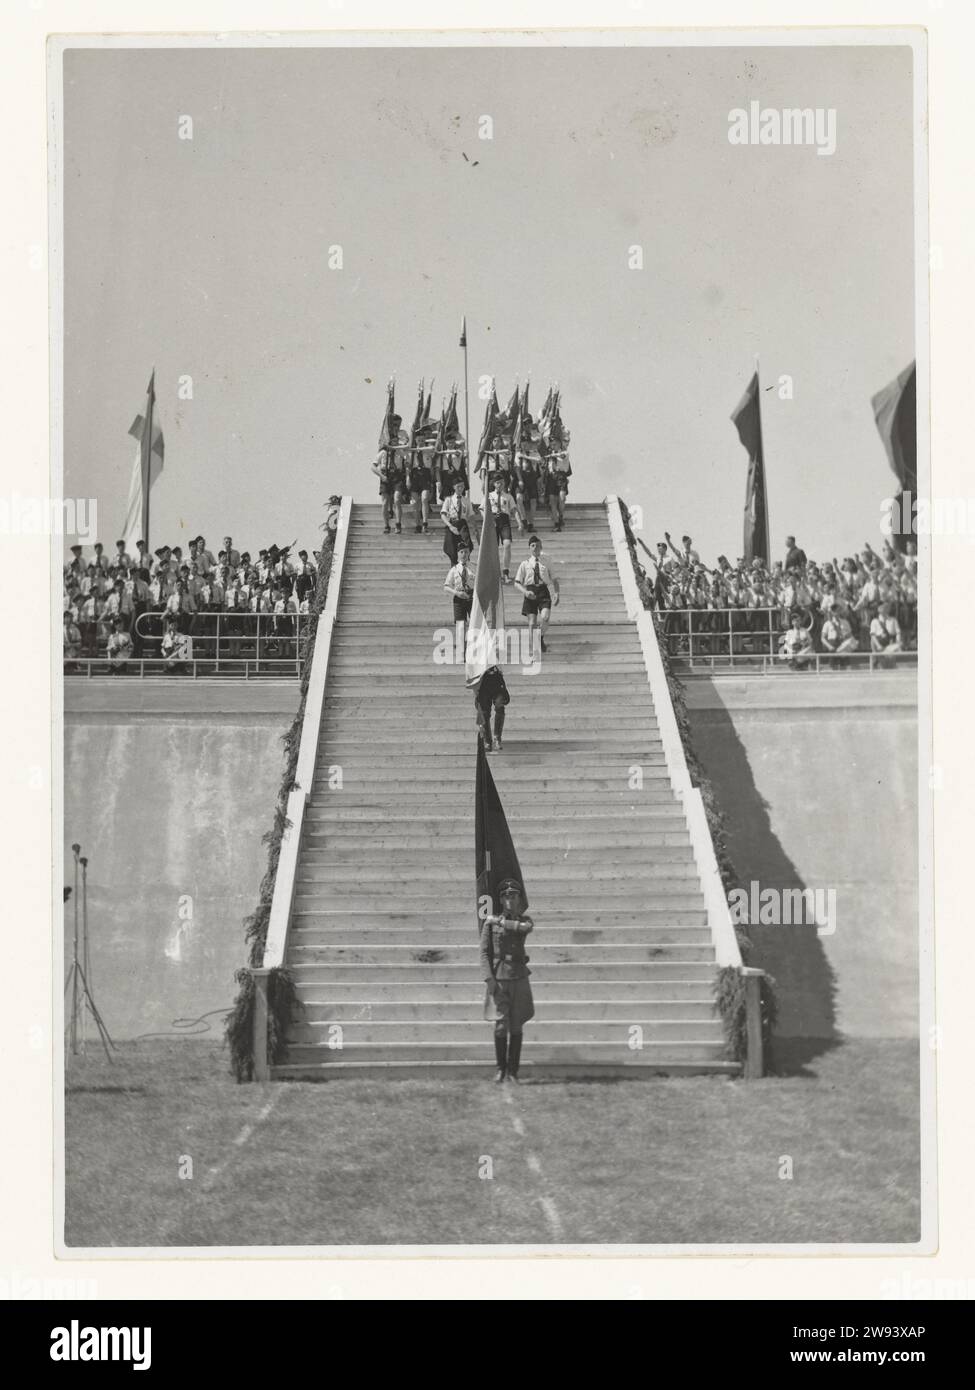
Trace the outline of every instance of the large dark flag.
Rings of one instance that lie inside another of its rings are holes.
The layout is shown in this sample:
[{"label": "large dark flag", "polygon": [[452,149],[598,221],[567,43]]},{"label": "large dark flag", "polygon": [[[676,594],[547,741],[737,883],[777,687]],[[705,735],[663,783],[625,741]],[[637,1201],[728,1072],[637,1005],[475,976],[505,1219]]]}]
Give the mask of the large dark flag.
[{"label": "large dark flag", "polygon": [[481,437],[478,448],[477,467],[481,466],[485,454],[491,448],[497,428],[499,413],[499,405],[495,386],[492,381],[492,390],[486,406],[485,419]]},{"label": "large dark flag", "polygon": [[[909,520],[913,515],[912,506],[916,496],[917,474],[916,375],[916,363],[912,362],[897,378],[872,398],[871,403],[876,424],[885,448],[890,465],[900,484],[901,490],[898,496],[898,515]],[[910,529],[905,531],[899,526],[893,537],[895,546],[902,551],[913,533]],[[906,493],[910,499],[906,508],[901,508]]]},{"label": "large dark flag", "polygon": [[379,449],[383,450],[398,442],[398,428],[401,420],[395,413],[395,404],[394,395],[395,389],[394,380],[390,379],[387,386],[387,398],[384,416],[379,438]]},{"label": "large dark flag", "polygon": [[769,562],[769,525],[761,422],[759,376],[756,370],[742,398],[731,417],[743,445],[748,453],[749,459],[744,512],[744,530],[743,551],[745,560],[749,562],[756,558]]},{"label": "large dark flag", "polygon": [[164,445],[162,431],[157,418],[153,369],[148,386],[144,413],[137,416],[128,433],[138,441],[138,448],[133,466],[122,534],[127,553],[136,555],[136,542],[141,539],[149,546],[149,506],[151,488],[163,469]]},{"label": "large dark flag", "polygon": [[507,879],[513,879],[522,886],[523,910],[527,909],[528,897],[503,808],[485,752],[483,741],[478,737],[475,800],[475,868],[478,930],[482,921],[481,908],[488,909],[493,916],[502,909],[498,896],[499,885]]},{"label": "large dark flag", "polygon": [[467,630],[465,661],[466,685],[471,689],[476,689],[486,670],[499,661],[498,646],[503,634],[503,588],[496,528],[490,504],[484,499],[483,520],[475,577],[472,608]]},{"label": "large dark flag", "polygon": [[444,433],[447,444],[456,444],[462,442],[462,437],[460,433],[457,411],[457,388],[455,383],[451,389],[450,399],[449,397]]}]

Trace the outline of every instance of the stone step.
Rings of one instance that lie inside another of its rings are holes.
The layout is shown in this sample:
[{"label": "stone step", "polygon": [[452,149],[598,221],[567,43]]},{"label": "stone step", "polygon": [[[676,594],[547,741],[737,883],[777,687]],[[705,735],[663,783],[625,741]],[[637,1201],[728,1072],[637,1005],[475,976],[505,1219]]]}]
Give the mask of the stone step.
[{"label": "stone step", "polygon": [[[413,925],[352,926],[339,922],[326,926],[294,926],[289,939],[293,947],[324,946],[345,946],[394,945],[424,951],[432,946],[465,947],[477,945],[471,919],[455,919],[454,923],[418,929]],[[617,946],[647,946],[677,942],[697,946],[711,946],[710,934],[706,926],[677,926],[669,921],[656,926],[643,923],[624,926],[581,927],[567,928],[561,920],[554,929],[558,939],[572,945],[606,945],[607,949]]]},{"label": "stone step", "polygon": [[[498,786],[524,798],[553,793],[573,799],[573,788],[579,795],[584,790],[587,800],[591,802],[594,795],[626,797],[632,799],[648,795],[650,791],[635,792],[625,788],[623,775],[600,777],[594,775],[560,776],[558,765],[541,770],[515,766],[514,751],[516,746],[505,737],[505,752],[490,755],[492,769],[502,765],[513,770],[493,773]],[[378,755],[368,766],[351,762],[348,749],[338,744],[328,744],[317,770],[315,796],[320,797],[328,794],[324,782],[329,767],[342,767],[344,787],[332,790],[335,796],[344,796],[351,790],[380,792],[385,787],[391,801],[404,796],[433,796],[439,801],[436,776],[427,769],[419,769],[413,779],[400,769],[383,771],[383,759]],[[652,783],[664,789],[670,786],[665,767],[637,757],[643,772],[644,786],[652,790]],[[473,782],[468,789],[466,772],[452,770],[448,762],[445,766],[444,778],[465,779],[457,793],[457,805],[473,804]],[[512,814],[516,819],[522,816],[520,805]]]},{"label": "stone step", "polygon": [[[443,1017],[468,1017],[468,1009],[483,1005],[484,981],[460,980],[436,983],[405,978],[400,984],[376,981],[364,988],[360,983],[336,982],[322,968],[308,967],[301,970],[295,988],[307,1009],[381,1010],[384,1017],[425,1017],[433,1005]],[[532,989],[535,1002],[548,1010],[569,1008],[585,1016],[629,1017],[632,1010],[646,1008],[659,1017],[700,1016],[703,1009],[710,1018],[714,1003],[710,982],[675,980],[632,982],[617,980],[561,980],[557,983],[532,977]],[[306,977],[317,974],[323,976],[320,981]]]},{"label": "stone step", "polygon": [[[466,815],[473,824],[472,793],[463,789],[440,793],[432,797],[414,795],[409,803],[391,800],[379,792],[367,793],[350,788],[329,790],[323,785],[309,801],[306,810],[306,821],[330,824],[366,822],[415,823],[418,817],[432,825]],[[578,830],[577,822],[596,825],[645,822],[655,827],[676,817],[683,826],[684,820],[680,805],[670,790],[652,788],[638,792],[601,793],[597,809],[569,802],[559,808],[559,820]],[[531,827],[537,821],[551,822],[551,810],[549,804],[524,801],[518,805],[518,823]]]},{"label": "stone step", "polygon": [[[484,1044],[485,1023],[475,1005],[467,1021],[434,1019],[397,1021],[306,1019],[294,1024],[289,1035],[290,1049],[304,1045],[327,1046],[332,1050],[371,1045],[382,1048],[396,1044],[418,1043],[423,1046],[465,1043]],[[533,1046],[570,1040],[575,1043],[595,1043],[629,1050],[634,1043],[677,1042],[692,1038],[696,1043],[710,1042],[720,1047],[725,1043],[721,1020],[703,1018],[695,1019],[655,1020],[640,1014],[626,1020],[579,1018],[571,1012],[562,1017],[536,1016],[530,1025],[530,1039]],[[633,1028],[639,1028],[640,1036],[634,1037]]]},{"label": "stone step", "polygon": [[[677,913],[702,911],[703,895],[693,878],[646,881],[640,886],[627,883],[614,890],[613,879],[591,884],[582,879],[573,883],[571,896],[573,910],[584,916],[591,916],[598,911],[644,915],[651,910],[666,912],[669,918]],[[367,891],[356,892],[354,884],[309,880],[296,883],[294,905],[295,913],[350,912],[355,908],[371,914],[405,914],[413,916],[423,912],[437,896],[435,889],[423,891],[416,885],[392,886],[385,889],[370,884]],[[530,902],[529,910],[537,924],[560,919],[566,907],[566,893],[559,883],[537,883],[527,873]],[[470,910],[468,903],[461,903],[452,892],[446,908],[462,916]]]},{"label": "stone step", "polygon": [[[308,961],[288,959],[288,967],[297,982],[333,986],[349,985],[361,991],[365,988],[371,992],[374,985],[392,986],[403,980],[413,984],[449,982],[469,987],[480,980],[476,962],[462,964],[421,962],[394,964]],[[713,961],[665,958],[639,962],[613,959],[601,962],[553,961],[546,963],[544,977],[550,985],[560,988],[562,979],[579,982],[584,976],[594,994],[603,983],[660,984],[671,981],[713,983],[716,968]]]},{"label": "stone step", "polygon": [[[335,1081],[344,1080],[381,1080],[385,1082],[416,1080],[445,1082],[460,1079],[482,1082],[487,1090],[492,1081],[494,1064],[483,1057],[478,1061],[460,1060],[431,1061],[386,1059],[380,1062],[343,1060],[324,1063],[316,1060],[314,1053],[310,1060],[289,1065],[271,1066],[271,1080]],[[717,1076],[734,1077],[741,1074],[741,1064],[726,1060],[666,1060],[657,1052],[652,1059],[635,1066],[630,1059],[623,1065],[597,1060],[591,1061],[573,1059],[550,1062],[522,1061],[520,1079],[529,1083],[560,1081],[618,1081],[649,1082],[661,1077]]]},{"label": "stone step", "polygon": [[[432,832],[404,825],[398,833],[390,833],[388,826],[356,831],[322,830],[307,826],[303,843],[310,852],[334,855],[334,862],[360,862],[364,853],[407,853],[413,855],[437,853],[462,853],[471,849],[471,825],[455,831],[445,821],[438,831]],[[547,850],[557,857],[568,852],[577,857],[586,852],[606,858],[611,862],[625,862],[620,856],[633,852],[639,854],[663,848],[690,848],[689,833],[686,829],[660,832],[608,833],[584,827],[574,836],[542,828],[530,833],[520,830],[519,845],[525,850]],[[608,854],[614,850],[621,855]]]},{"label": "stone step", "polygon": [[[363,943],[354,945],[306,944],[300,938],[288,944],[288,962],[359,966],[401,966],[411,969],[413,965],[458,966],[469,971],[475,979],[478,974],[478,946],[475,939],[467,945],[439,941],[435,938],[421,947],[415,944],[399,946]],[[664,963],[677,961],[705,963],[714,961],[713,946],[679,942],[664,942],[648,945],[608,941],[594,945],[576,944],[560,941],[543,944],[533,938],[529,954],[533,972],[544,971],[551,965],[602,963],[607,955],[622,964]]]},{"label": "stone step", "polygon": [[[543,1064],[592,1066],[600,1063],[620,1067],[637,1068],[724,1060],[725,1046],[723,1040],[689,1038],[678,1041],[647,1041],[639,1051],[619,1042],[578,1042],[571,1036],[534,1043],[527,1031],[520,1076],[529,1079],[532,1067]],[[284,1066],[275,1066],[276,1076],[291,1067],[316,1063],[328,1068],[336,1061],[346,1062],[361,1061],[386,1063],[398,1060],[437,1062],[455,1060],[494,1065],[494,1052],[489,1025],[481,1023],[482,1038],[455,1042],[352,1043],[340,1050],[329,1048],[325,1043],[289,1045]]]},{"label": "stone step", "polygon": [[[345,927],[350,936],[369,927],[408,927],[419,937],[451,928],[458,923],[469,923],[472,941],[477,939],[473,893],[466,903],[443,906],[418,903],[413,908],[385,911],[343,904],[323,904],[300,909],[294,914],[292,926],[295,933],[307,928]],[[570,905],[565,905],[558,919],[560,932],[591,931],[597,928],[646,926],[675,927],[705,926],[708,918],[702,902],[692,908],[677,908],[668,899],[668,903],[621,910],[605,905],[586,913],[575,912]]]},{"label": "stone step", "polygon": [[[588,847],[584,840],[577,844],[547,845],[539,841],[532,845],[519,841],[523,862],[542,859],[555,865],[550,875],[534,870],[533,879],[542,883],[548,876],[554,881],[570,882],[580,878],[590,880],[625,876],[632,879],[678,874],[697,877],[689,837],[681,844]],[[455,859],[464,851],[471,851],[471,842],[447,846],[431,840],[414,847],[397,841],[385,847],[373,842],[339,849],[319,837],[309,836],[303,841],[301,882],[311,879],[354,879],[357,873],[362,884],[393,879],[399,884],[415,880],[429,882],[431,858],[439,860],[445,849],[455,849]],[[364,861],[376,859],[375,867]]]},{"label": "stone step", "polygon": [[[316,987],[303,1000],[302,1020],[305,1024],[346,1023],[411,1023],[423,1026],[430,1018],[440,1023],[468,1024],[474,1020],[483,1028],[482,1010],[484,990],[469,991],[466,999],[447,1002],[394,1002],[370,1000],[333,1001],[315,997]],[[533,994],[538,1016],[551,1020],[576,1019],[589,1022],[633,1024],[649,1020],[655,1023],[692,1022],[695,1027],[715,1021],[713,1004],[709,1000],[695,1001],[680,1000],[658,1001],[582,999],[562,998],[541,994],[533,986]]]},{"label": "stone step", "polygon": [[[618,867],[612,863],[578,864],[573,855],[556,863],[549,862],[531,867],[531,880],[536,892],[570,890],[579,883],[599,885],[601,891],[613,893],[618,885],[622,891],[657,892],[659,885],[671,884],[686,891],[686,881],[697,881],[697,872],[690,845],[661,848],[651,860],[649,849],[646,858],[627,865],[625,880],[621,880]],[[366,891],[376,889],[406,894],[427,893],[439,886],[430,884],[430,867],[420,856],[406,855],[403,862],[385,863],[336,864],[328,856],[323,862],[313,853],[302,855],[296,880],[297,885],[329,883],[339,892],[347,885]],[[528,866],[532,862],[526,854],[523,858]]]},{"label": "stone step", "polygon": [[[423,818],[406,812],[386,815],[360,807],[344,811],[339,807],[322,807],[313,802],[306,809],[305,822],[308,832],[329,837],[337,844],[365,837],[371,841],[375,835],[386,835],[397,843],[426,837],[437,843],[468,845],[474,814],[472,805],[469,816],[458,818],[456,810],[448,808],[436,813],[434,806]],[[560,816],[558,825],[551,827],[547,817],[524,822],[519,807],[519,841],[560,844],[578,840],[584,836],[590,843],[656,843],[661,836],[678,835],[678,843],[683,843],[687,834],[683,814],[676,808],[668,815],[664,807],[655,807],[643,811],[597,816],[587,811],[575,817]]]}]

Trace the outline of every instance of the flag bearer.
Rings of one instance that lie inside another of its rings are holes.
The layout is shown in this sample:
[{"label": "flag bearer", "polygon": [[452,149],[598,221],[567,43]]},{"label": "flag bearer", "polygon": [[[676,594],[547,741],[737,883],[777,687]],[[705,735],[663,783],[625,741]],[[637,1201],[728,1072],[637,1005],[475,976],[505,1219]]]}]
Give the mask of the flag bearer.
[{"label": "flag bearer", "polygon": [[[395,515],[396,531],[401,534],[403,503],[407,494],[405,470],[402,449],[392,442],[381,449],[376,460],[371,466],[379,479],[379,490],[383,505],[384,534],[390,534],[390,520]],[[398,429],[400,417],[393,416],[392,421],[397,430],[399,444],[406,443],[404,432]]]},{"label": "flag bearer", "polygon": [[505,879],[500,886],[501,914],[484,918],[481,929],[479,958],[487,988],[484,1007],[485,1021],[493,1022],[497,1068],[495,1082],[518,1081],[524,1024],[535,1015],[524,941],[535,924],[523,910],[524,900],[522,886],[513,879]]},{"label": "flag bearer", "polygon": [[413,502],[415,511],[415,533],[428,533],[430,499],[433,493],[434,483],[432,469],[427,464],[421,451],[417,450],[414,460],[409,465],[406,482],[406,490]]},{"label": "flag bearer", "polygon": [[560,532],[564,527],[565,522],[564,511],[571,473],[571,464],[566,451],[559,451],[549,455],[545,485],[545,490],[554,529]]},{"label": "flag bearer", "polygon": [[[510,703],[510,697],[502,671],[496,664],[487,669],[478,683],[475,693],[475,714],[478,727],[486,752],[503,751],[501,735],[504,727],[506,706]],[[494,729],[492,738],[491,717],[493,709],[494,715]]]},{"label": "flag bearer", "polygon": [[534,514],[539,492],[539,459],[529,454],[520,453],[516,456],[515,475],[515,494],[521,522],[531,530],[535,526]]}]

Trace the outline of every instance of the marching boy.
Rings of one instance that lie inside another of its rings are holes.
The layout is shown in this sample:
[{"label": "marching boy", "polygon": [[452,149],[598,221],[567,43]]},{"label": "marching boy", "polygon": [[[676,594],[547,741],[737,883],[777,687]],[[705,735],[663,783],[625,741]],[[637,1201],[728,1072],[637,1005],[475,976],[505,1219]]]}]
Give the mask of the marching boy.
[{"label": "marching boy", "polygon": [[534,922],[523,910],[524,897],[521,885],[511,878],[500,884],[501,914],[484,918],[481,926],[479,958],[487,988],[484,1006],[484,1019],[494,1024],[494,1037],[497,1068],[495,1082],[518,1081],[524,1024],[535,1015],[525,945],[527,934],[533,930]]},{"label": "marching boy", "polygon": [[532,535],[529,540],[529,558],[520,563],[513,585],[524,597],[522,614],[527,617],[530,647],[534,652],[534,632],[537,618],[540,634],[541,651],[545,652],[547,648],[545,639],[552,606],[559,603],[559,584],[542,555],[542,546],[538,535]]},{"label": "marching boy", "polygon": [[503,582],[507,584],[511,583],[510,571],[512,538],[511,525],[512,514],[516,516],[519,533],[523,529],[514,498],[508,489],[502,475],[495,474],[487,497],[493,516],[500,553]]},{"label": "marching boy", "polygon": [[422,451],[417,450],[416,455],[409,465],[406,483],[406,490],[413,502],[415,511],[415,533],[428,533],[430,499],[434,488],[433,474],[424,457]]}]

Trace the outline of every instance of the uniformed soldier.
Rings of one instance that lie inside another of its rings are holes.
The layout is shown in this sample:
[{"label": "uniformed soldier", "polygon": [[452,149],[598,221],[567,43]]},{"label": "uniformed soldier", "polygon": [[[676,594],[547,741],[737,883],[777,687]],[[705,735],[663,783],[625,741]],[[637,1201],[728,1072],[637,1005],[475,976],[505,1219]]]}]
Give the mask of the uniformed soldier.
[{"label": "uniformed soldier", "polygon": [[533,998],[529,981],[528,957],[525,951],[525,938],[534,926],[532,919],[523,911],[524,896],[521,885],[515,879],[505,879],[498,889],[502,910],[498,916],[488,916],[482,921],[479,957],[487,989],[484,1006],[485,1021],[493,1022],[497,1070],[495,1077],[497,1084],[507,1080],[517,1083],[524,1024],[534,1016]]}]

